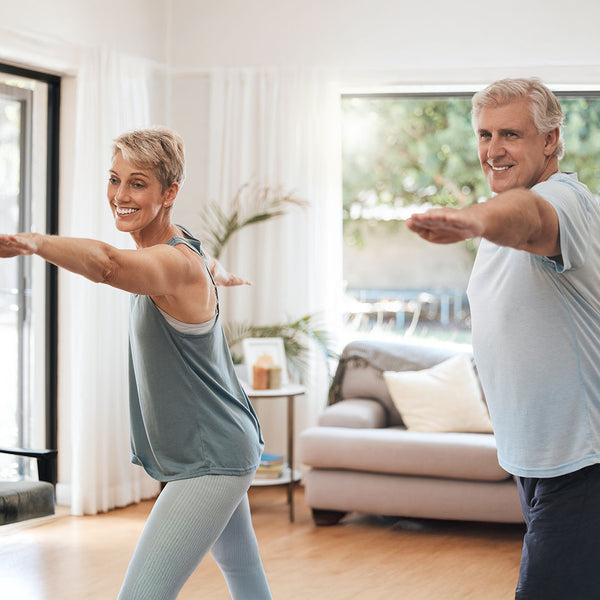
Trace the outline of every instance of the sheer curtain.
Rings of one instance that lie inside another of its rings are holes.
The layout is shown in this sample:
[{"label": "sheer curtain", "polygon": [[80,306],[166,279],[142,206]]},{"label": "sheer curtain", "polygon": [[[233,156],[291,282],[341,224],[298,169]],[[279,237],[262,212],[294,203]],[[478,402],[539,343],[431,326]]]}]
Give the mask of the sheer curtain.
[{"label": "sheer curtain", "polygon": [[[59,284],[60,328],[59,371],[60,457],[70,457],[66,465],[62,462],[56,496],[59,502],[69,504],[74,514],[93,514],[155,495],[160,487],[139,468],[130,464],[128,398],[127,329],[128,295],[61,271]],[[107,49],[83,48],[52,37],[33,33],[0,28],[0,58],[33,68],[46,69],[65,76],[64,85],[69,86],[75,77],[77,101],[75,115],[63,113],[64,131],[70,132],[74,127],[75,156],[61,156],[61,163],[75,164],[71,172],[61,171],[61,178],[74,180],[66,185],[60,198],[61,234],[99,239],[123,247],[130,244],[129,238],[115,231],[104,193],[110,161],[110,141],[124,130],[163,122],[166,103],[166,75],[163,67],[139,58],[123,55]],[[70,423],[62,420],[70,412]]]},{"label": "sheer curtain", "polygon": [[[251,180],[261,185],[280,186],[311,203],[307,209],[291,209],[286,216],[244,230],[232,239],[224,258],[226,267],[247,277],[254,283],[251,288],[224,290],[223,311],[226,321],[246,321],[260,325],[279,323],[309,314],[319,314],[330,331],[335,331],[340,312],[342,227],[341,202],[340,96],[334,72],[313,69],[217,69],[210,73],[209,200],[228,204],[242,184]],[[313,348],[306,395],[297,405],[296,426],[300,430],[314,423],[326,400],[329,381],[325,362],[318,350]],[[280,450],[284,448],[282,418],[275,407],[262,401],[257,408],[265,431],[268,449]]]},{"label": "sheer curtain", "polygon": [[[71,400],[71,509],[73,514],[93,514],[155,495],[159,486],[139,468],[130,464],[128,400],[128,294],[108,287],[94,284],[80,277],[68,274],[62,276],[62,301],[69,303],[68,344],[66,355],[71,362],[62,388]],[[68,214],[68,229],[64,235],[99,239],[120,247],[131,247],[129,237],[116,231],[105,194],[112,139],[126,130],[150,125],[149,91],[152,85],[153,67],[141,59],[123,56],[105,49],[84,50],[78,72],[73,195],[62,202],[61,209]]]}]

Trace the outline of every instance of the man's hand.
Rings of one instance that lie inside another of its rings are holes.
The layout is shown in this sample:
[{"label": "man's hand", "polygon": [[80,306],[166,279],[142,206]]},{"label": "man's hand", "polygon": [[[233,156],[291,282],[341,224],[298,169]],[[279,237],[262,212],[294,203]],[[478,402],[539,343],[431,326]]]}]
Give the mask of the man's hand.
[{"label": "man's hand", "polygon": [[448,244],[479,237],[483,234],[484,229],[483,224],[478,217],[476,210],[444,208],[439,209],[432,209],[422,214],[414,214],[407,221],[408,228],[429,242],[441,244]]},{"label": "man's hand", "polygon": [[484,238],[498,245],[526,251],[540,256],[556,256],[561,254],[558,217],[556,211],[550,203],[530,190],[523,188],[514,188],[489,199],[485,202],[471,205],[460,209],[432,209],[423,214],[415,214],[407,222],[408,227],[424,239],[434,243],[447,244],[478,237]]}]

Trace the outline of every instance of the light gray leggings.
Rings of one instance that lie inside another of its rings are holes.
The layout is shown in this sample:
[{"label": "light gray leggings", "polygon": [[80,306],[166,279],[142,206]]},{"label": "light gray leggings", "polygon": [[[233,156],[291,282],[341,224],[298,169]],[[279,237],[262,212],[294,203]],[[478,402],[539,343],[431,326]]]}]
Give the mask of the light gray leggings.
[{"label": "light gray leggings", "polygon": [[157,500],[146,523],[124,579],[118,600],[173,600],[209,550],[225,576],[233,600],[269,600],[271,595],[262,564],[251,520],[247,491],[254,474],[241,476],[210,475],[168,483]]}]

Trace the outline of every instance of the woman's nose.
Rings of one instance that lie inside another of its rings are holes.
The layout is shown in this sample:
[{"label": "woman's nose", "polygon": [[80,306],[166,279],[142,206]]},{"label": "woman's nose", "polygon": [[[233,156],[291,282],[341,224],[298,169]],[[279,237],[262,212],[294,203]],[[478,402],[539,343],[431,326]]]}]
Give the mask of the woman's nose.
[{"label": "woman's nose", "polygon": [[122,191],[122,187],[120,184],[116,189],[114,196],[114,200],[117,201],[121,200],[122,196],[123,197]]}]

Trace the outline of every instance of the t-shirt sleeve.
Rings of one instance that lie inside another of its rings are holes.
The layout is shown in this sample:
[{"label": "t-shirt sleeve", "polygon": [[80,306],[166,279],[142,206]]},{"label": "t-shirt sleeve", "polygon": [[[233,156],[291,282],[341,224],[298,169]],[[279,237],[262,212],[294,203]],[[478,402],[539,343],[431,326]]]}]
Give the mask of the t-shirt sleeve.
[{"label": "t-shirt sleeve", "polygon": [[564,272],[580,268],[584,263],[589,250],[592,214],[590,208],[590,193],[585,186],[566,178],[543,182],[533,187],[532,190],[551,204],[555,209],[558,216],[561,253],[560,260],[548,257],[542,257],[543,261],[552,265],[559,272]]}]

